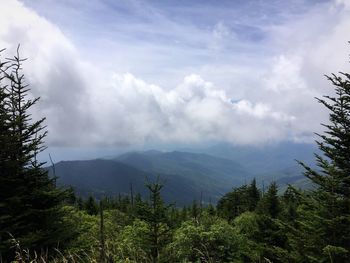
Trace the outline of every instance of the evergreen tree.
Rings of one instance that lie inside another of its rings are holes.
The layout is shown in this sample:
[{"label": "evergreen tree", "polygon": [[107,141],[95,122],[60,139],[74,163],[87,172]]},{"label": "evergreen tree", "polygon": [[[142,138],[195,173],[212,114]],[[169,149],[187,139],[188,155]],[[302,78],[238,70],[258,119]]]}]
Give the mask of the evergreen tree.
[{"label": "evergreen tree", "polygon": [[247,190],[247,185],[243,185],[243,186],[235,188],[230,192],[226,194],[218,201],[217,208],[218,215],[228,220],[231,220],[238,216],[242,213],[246,211],[247,211],[248,207]]},{"label": "evergreen tree", "polygon": [[294,224],[297,218],[297,208],[301,201],[298,193],[291,185],[289,185],[284,193],[282,198],[283,202],[283,208],[284,208],[283,212],[283,216],[286,221],[291,223]]},{"label": "evergreen tree", "polygon": [[[1,183],[4,187],[8,182],[6,181],[12,178],[5,177],[5,173],[11,162],[10,157],[11,142],[10,135],[10,126],[11,116],[9,106],[10,101],[9,100],[8,80],[7,81],[6,74],[8,69],[7,65],[9,61],[2,62],[0,59],[0,150],[1,148],[0,155],[1,164],[0,167],[0,176]],[[3,51],[5,50],[0,50],[0,56]]]},{"label": "evergreen tree", "polygon": [[78,197],[76,203],[76,207],[77,205],[78,210],[83,210],[84,208],[84,202],[82,198],[80,197]]},{"label": "evergreen tree", "polygon": [[145,213],[147,210],[148,205],[146,201],[142,200],[141,194],[139,193],[138,192],[135,196],[134,203],[134,210],[133,214],[135,218],[143,218],[145,217]]},{"label": "evergreen tree", "polygon": [[170,207],[165,205],[161,197],[161,190],[164,186],[159,182],[159,178],[155,183],[149,183],[146,185],[150,193],[149,205],[147,209],[143,219],[148,224],[149,230],[149,236],[148,240],[150,249],[150,253],[152,260],[154,263],[159,261],[160,252],[164,248],[168,241],[169,237],[169,230],[167,214]]},{"label": "evergreen tree", "polygon": [[206,209],[209,215],[212,216],[216,216],[216,214],[215,207],[210,203],[207,207]]},{"label": "evergreen tree", "polygon": [[167,218],[168,216],[168,224],[171,229],[174,229],[180,226],[182,222],[181,223],[180,211],[174,206],[173,206],[169,209],[168,213]]},{"label": "evergreen tree", "polygon": [[188,209],[185,205],[181,210],[180,215],[181,221],[183,222],[187,220],[188,220],[189,214],[188,216],[189,212],[188,214]]},{"label": "evergreen tree", "polygon": [[250,185],[245,185],[235,188],[230,192],[226,194],[218,201],[217,208],[218,215],[229,220],[231,220],[243,213],[247,211],[254,211],[260,199],[260,192],[257,187],[255,179],[253,179]]},{"label": "evergreen tree", "polygon": [[193,200],[191,208],[191,216],[195,222],[199,222],[200,214],[200,208],[197,201],[195,200]]},{"label": "evergreen tree", "polygon": [[84,208],[89,215],[97,215],[99,211],[99,207],[93,196],[90,195],[86,201],[84,205]]},{"label": "evergreen tree", "polygon": [[254,178],[249,186],[248,191],[248,202],[249,202],[248,206],[249,211],[254,211],[260,199],[260,192],[256,185],[256,179]]},{"label": "evergreen tree", "polygon": [[24,60],[20,58],[17,49],[17,55],[11,59],[7,59],[6,64],[0,63],[1,72],[0,105],[1,115],[0,142],[1,146],[0,167],[0,250],[7,261],[11,256],[12,237],[19,241],[22,247],[36,250],[57,247],[59,243],[65,244],[73,233],[64,222],[63,205],[68,193],[55,187],[54,178],[48,178],[48,172],[42,168],[43,163],[37,161],[37,154],[44,149],[43,140],[46,135],[43,124],[44,119],[33,122],[28,111],[37,102],[39,98],[31,100],[27,99],[28,89],[21,71],[21,67]]},{"label": "evergreen tree", "polygon": [[335,89],[335,95],[331,96],[325,96],[317,101],[330,110],[329,119],[329,123],[323,125],[326,129],[324,134],[318,134],[320,139],[317,143],[319,148],[324,155],[316,155],[317,164],[319,168],[317,171],[312,169],[305,164],[301,163],[306,170],[305,174],[314,184],[317,188],[311,195],[313,205],[314,219],[310,222],[313,229],[317,229],[318,237],[319,241],[315,246],[314,254],[321,256],[320,250],[324,252],[323,261],[330,260],[334,262],[350,262],[350,74],[346,73],[341,73],[338,75],[327,76],[328,80],[332,83]]},{"label": "evergreen tree", "polygon": [[277,218],[279,214],[281,211],[281,206],[278,195],[278,188],[276,183],[272,182],[269,187],[267,192],[263,197],[259,203],[258,208],[258,212],[265,214],[271,217],[272,218]]}]

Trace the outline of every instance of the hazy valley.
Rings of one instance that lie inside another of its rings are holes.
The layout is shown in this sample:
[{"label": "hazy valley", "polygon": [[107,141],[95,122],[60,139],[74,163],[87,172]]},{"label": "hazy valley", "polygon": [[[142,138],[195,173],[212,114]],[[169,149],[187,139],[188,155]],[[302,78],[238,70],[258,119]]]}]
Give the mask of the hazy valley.
[{"label": "hazy valley", "polygon": [[[134,192],[138,192],[147,198],[147,193],[145,185],[147,181],[154,182],[158,176],[164,184],[163,196],[167,202],[179,205],[189,205],[194,200],[215,204],[222,196],[233,188],[250,182],[254,177],[261,190],[275,180],[282,191],[290,184],[303,188],[309,186],[303,174],[303,170],[296,160],[302,160],[312,166],[314,159],[313,153],[317,151],[316,147],[310,144],[281,143],[262,148],[252,147],[238,147],[222,144],[218,144],[207,148],[197,149],[186,149],[191,152],[180,151],[164,152],[155,150],[130,152],[106,159],[83,160],[73,161],[63,161],[55,164],[55,173],[58,178],[58,184],[66,186],[71,186],[75,189],[77,194],[86,198],[90,195],[100,198],[105,196],[109,197],[121,195],[130,195],[131,187]],[[53,175],[53,170],[50,166],[50,174]]]}]

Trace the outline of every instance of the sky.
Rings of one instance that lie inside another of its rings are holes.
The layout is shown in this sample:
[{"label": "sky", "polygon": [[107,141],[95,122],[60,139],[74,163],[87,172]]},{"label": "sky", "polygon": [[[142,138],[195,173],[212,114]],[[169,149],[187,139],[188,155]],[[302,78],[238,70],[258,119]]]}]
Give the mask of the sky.
[{"label": "sky", "polygon": [[30,96],[41,97],[32,113],[34,118],[46,117],[48,133],[46,144],[57,153],[58,158],[68,158],[68,148],[75,157],[85,153],[111,154],[117,149],[141,148],[204,144],[210,142],[225,142],[237,145],[263,145],[282,141],[311,142],[315,139],[314,133],[323,131],[321,124],[328,121],[328,113],[314,98],[332,94],[333,89],[323,75],[341,71],[349,72],[350,36],[350,0],[271,0],[201,1],[167,0],[163,1],[65,0],[0,0],[0,49],[7,48],[2,57],[13,56],[19,42],[22,56],[29,58],[22,67],[31,89]]}]

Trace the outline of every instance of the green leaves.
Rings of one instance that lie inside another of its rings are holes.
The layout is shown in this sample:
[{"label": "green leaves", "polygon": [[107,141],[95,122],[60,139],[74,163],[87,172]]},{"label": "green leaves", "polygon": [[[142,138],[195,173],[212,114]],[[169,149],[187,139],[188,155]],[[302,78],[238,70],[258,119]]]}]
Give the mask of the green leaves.
[{"label": "green leaves", "polygon": [[192,221],[185,221],[180,228],[175,231],[173,239],[173,242],[168,245],[167,249],[172,257],[172,261],[189,262],[197,262],[201,260],[207,262],[238,262],[234,259],[239,259],[240,248],[243,246],[242,237],[237,234],[233,227],[224,220],[216,218],[216,220],[210,224],[198,224]]}]

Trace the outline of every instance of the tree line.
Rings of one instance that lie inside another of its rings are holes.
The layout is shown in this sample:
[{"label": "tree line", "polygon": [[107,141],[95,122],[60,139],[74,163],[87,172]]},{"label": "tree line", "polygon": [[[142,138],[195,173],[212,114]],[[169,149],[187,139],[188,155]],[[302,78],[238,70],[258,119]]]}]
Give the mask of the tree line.
[{"label": "tree line", "polygon": [[276,183],[271,183],[265,194],[258,188],[254,179],[249,184],[234,188],[223,196],[216,205],[194,201],[192,205],[182,208],[164,203],[160,193],[164,185],[159,181],[145,184],[149,191],[149,199],[143,198],[138,194],[128,196],[108,197],[97,200],[92,196],[84,200],[75,196],[72,190],[60,188],[55,185],[55,178],[50,178],[42,163],[37,160],[38,153],[45,149],[43,141],[46,135],[44,119],[33,121],[29,112],[39,98],[29,99],[29,90],[22,73],[22,65],[25,60],[21,59],[18,52],[13,58],[0,59],[0,253],[1,262],[192,262],[350,262],[350,73],[327,76],[333,88],[330,95],[316,100],[329,110],[329,122],[323,125],[326,131],[320,135],[317,144],[322,153],[315,156],[318,167],[316,171],[300,161],[305,170],[305,175],[312,183],[313,189],[299,190],[290,185],[281,195]]}]

